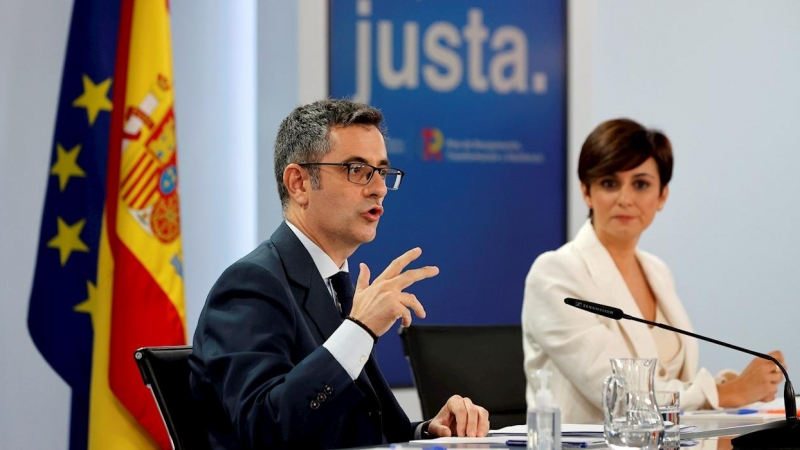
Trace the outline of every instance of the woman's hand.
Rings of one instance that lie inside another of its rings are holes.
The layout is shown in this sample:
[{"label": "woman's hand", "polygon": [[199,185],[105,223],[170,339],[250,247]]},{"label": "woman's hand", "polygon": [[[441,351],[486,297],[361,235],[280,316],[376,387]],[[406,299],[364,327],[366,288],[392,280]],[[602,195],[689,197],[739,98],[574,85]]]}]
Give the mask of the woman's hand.
[{"label": "woman's hand", "polygon": [[[778,386],[783,380],[783,375],[779,367],[772,362],[761,358],[755,358],[744,370],[741,374],[726,382],[718,385],[719,407],[737,407],[756,402],[768,402],[775,399]],[[768,354],[784,365],[784,357],[780,351],[774,351]]]}]

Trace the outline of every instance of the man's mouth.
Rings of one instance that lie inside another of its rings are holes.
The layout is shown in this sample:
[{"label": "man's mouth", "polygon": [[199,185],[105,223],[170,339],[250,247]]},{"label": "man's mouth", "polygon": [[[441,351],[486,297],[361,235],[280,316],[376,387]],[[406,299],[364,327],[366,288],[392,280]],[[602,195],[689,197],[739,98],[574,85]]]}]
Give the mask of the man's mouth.
[{"label": "man's mouth", "polygon": [[375,221],[379,220],[380,216],[383,214],[384,210],[382,206],[377,205],[363,213],[362,215],[366,217],[368,220]]}]

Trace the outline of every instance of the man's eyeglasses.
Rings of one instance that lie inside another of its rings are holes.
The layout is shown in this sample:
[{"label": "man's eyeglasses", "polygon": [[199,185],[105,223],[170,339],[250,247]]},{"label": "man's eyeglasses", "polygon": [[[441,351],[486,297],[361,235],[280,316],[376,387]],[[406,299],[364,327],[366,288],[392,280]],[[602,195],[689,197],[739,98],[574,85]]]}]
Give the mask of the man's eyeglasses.
[{"label": "man's eyeglasses", "polygon": [[361,185],[367,185],[371,180],[376,171],[385,183],[388,190],[397,190],[399,187],[404,175],[402,170],[392,168],[376,167],[365,163],[359,162],[325,163],[321,162],[305,162],[296,164],[302,167],[311,166],[339,166],[347,168],[347,178],[350,182]]}]

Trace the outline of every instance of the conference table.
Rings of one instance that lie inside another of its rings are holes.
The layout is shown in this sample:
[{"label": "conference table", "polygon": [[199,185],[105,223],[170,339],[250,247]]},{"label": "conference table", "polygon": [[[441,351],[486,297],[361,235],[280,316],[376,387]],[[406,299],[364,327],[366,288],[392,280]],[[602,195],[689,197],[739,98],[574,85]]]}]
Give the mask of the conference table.
[{"label": "conference table", "polygon": [[[681,449],[710,450],[733,450],[731,440],[739,435],[739,431],[749,432],[776,426],[782,420],[779,418],[767,420],[755,417],[751,420],[741,417],[736,417],[732,419],[718,418],[684,417],[681,425],[693,425],[697,427],[694,433],[711,434],[716,436],[704,437],[697,437],[692,439],[694,445],[686,446],[687,442],[682,443]],[[508,446],[496,439],[487,439],[475,438],[473,439],[462,439],[457,442],[444,441],[436,439],[424,441],[418,441],[380,446],[362,447],[364,449],[420,450],[469,449],[486,449],[493,448],[524,449],[524,447]],[[594,443],[587,448],[591,449],[608,449],[606,445]],[[491,440],[496,442],[487,442]]]}]

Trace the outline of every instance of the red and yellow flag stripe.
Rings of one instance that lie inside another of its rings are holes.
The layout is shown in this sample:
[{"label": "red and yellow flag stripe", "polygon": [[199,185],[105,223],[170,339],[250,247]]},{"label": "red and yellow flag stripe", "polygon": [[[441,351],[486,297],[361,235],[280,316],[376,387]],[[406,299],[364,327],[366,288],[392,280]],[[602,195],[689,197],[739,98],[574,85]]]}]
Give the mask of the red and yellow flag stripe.
[{"label": "red and yellow flag stripe", "polygon": [[109,299],[94,314],[95,343],[93,356],[92,393],[89,442],[91,448],[170,448],[170,442],[151,394],[144,386],[133,358],[135,349],[145,346],[182,344],[186,342],[184,292],[180,230],[171,43],[168,2],[164,0],[123,0],[115,81],[108,167],[106,206],[101,244],[97,292],[100,299]]}]

